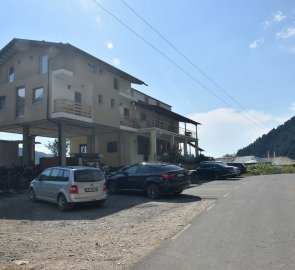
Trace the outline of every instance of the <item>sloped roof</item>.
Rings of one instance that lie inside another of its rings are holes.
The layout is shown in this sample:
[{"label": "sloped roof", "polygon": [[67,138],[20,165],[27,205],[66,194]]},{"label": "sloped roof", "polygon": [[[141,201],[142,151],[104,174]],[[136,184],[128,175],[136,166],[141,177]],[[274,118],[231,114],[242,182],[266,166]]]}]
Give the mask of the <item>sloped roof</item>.
[{"label": "sloped roof", "polygon": [[263,163],[271,162],[269,160],[262,158],[254,156],[239,156],[241,157],[236,157],[233,162],[248,164]]},{"label": "sloped roof", "polygon": [[275,157],[267,159],[269,160],[269,161],[276,165],[295,165],[295,160],[292,159],[288,157],[282,156],[278,156],[280,157]]},{"label": "sloped roof", "polygon": [[0,66],[6,62],[10,58],[20,51],[30,46],[49,47],[54,47],[65,50],[73,50],[79,53],[87,56],[102,64],[107,67],[108,71],[109,71],[124,79],[128,80],[131,83],[142,85],[142,84],[147,85],[142,81],[123,71],[103,61],[68,43],[61,43],[42,41],[33,40],[21,39],[14,38],[13,40],[8,43],[5,47],[1,49],[0,54]]}]

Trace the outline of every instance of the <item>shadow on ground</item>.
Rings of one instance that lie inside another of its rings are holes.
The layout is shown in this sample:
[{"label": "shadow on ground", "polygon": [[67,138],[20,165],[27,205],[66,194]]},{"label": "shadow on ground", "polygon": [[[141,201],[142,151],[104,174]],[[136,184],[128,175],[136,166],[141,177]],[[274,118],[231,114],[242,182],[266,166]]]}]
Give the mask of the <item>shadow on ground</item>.
[{"label": "shadow on ground", "polygon": [[162,203],[188,203],[200,201],[200,197],[187,194],[173,195],[169,195],[155,201],[150,200],[149,198],[141,194],[126,193],[122,193],[115,195],[109,195],[104,206],[98,206],[90,203],[78,205],[70,211],[66,212],[60,212],[55,204],[38,201],[34,203],[29,201],[27,191],[19,194],[0,194],[0,220],[7,219],[21,220],[42,221],[50,220],[54,221],[63,220],[94,220],[134,207],[142,207],[157,206],[157,202]]}]

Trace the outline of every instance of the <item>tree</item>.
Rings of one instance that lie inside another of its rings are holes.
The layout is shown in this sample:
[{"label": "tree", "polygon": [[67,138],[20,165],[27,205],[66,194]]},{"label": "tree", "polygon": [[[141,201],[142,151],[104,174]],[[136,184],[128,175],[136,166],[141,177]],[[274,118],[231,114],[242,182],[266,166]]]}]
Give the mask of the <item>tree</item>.
[{"label": "tree", "polygon": [[[47,145],[44,146],[50,150],[52,154],[57,157],[59,153],[59,143],[58,139],[54,139],[51,143],[50,141]],[[66,153],[70,152],[69,151],[70,143],[69,139],[66,139]]]}]

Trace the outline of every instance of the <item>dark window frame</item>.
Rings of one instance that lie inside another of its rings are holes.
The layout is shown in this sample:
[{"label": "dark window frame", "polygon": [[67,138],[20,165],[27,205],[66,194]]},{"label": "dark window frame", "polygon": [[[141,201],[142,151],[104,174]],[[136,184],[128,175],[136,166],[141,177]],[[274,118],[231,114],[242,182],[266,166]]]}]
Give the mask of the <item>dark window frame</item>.
[{"label": "dark window frame", "polygon": [[107,142],[107,152],[110,153],[117,153],[118,151],[118,142],[116,141],[111,141]]},{"label": "dark window frame", "polygon": [[[0,111],[4,111],[6,106],[6,96],[4,95],[2,96],[0,96]],[[2,104],[4,105],[1,105]]]}]

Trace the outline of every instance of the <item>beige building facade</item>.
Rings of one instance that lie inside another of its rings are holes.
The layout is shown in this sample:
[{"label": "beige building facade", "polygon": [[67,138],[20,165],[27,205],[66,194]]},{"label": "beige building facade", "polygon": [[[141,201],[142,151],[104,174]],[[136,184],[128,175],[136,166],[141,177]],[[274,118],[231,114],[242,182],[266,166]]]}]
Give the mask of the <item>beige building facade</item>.
[{"label": "beige building facade", "polygon": [[[104,163],[113,166],[121,166],[146,160],[157,160],[174,146],[179,147],[181,144],[185,155],[189,146],[194,148],[194,156],[199,154],[197,131],[198,123],[171,111],[170,106],[133,88],[146,83],[69,44],[19,39],[14,39],[0,51],[0,131],[23,134],[23,162],[29,163],[35,143],[35,136],[59,138],[60,146],[60,164],[65,166],[66,154],[66,139],[70,139],[70,156],[82,156],[88,154],[100,155]],[[192,131],[186,129],[187,123],[194,127]]]}]

